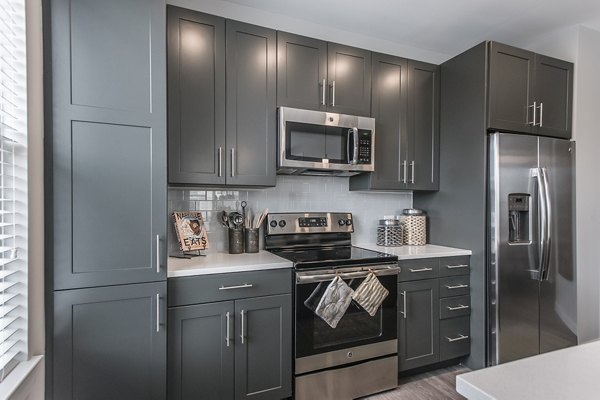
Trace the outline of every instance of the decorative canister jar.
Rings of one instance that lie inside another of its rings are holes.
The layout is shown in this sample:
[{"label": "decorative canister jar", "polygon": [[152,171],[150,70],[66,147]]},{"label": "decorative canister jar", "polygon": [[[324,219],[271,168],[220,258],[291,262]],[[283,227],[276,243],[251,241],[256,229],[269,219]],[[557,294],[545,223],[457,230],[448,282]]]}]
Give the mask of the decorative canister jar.
[{"label": "decorative canister jar", "polygon": [[426,223],[426,216],[424,210],[414,209],[404,209],[401,218],[403,229],[403,244],[408,245],[425,245],[426,243],[427,232]]},{"label": "decorative canister jar", "polygon": [[384,219],[379,220],[379,224],[377,228],[377,237],[376,244],[380,246],[392,247],[399,246],[403,245],[403,231],[401,222],[398,218],[385,216]]}]

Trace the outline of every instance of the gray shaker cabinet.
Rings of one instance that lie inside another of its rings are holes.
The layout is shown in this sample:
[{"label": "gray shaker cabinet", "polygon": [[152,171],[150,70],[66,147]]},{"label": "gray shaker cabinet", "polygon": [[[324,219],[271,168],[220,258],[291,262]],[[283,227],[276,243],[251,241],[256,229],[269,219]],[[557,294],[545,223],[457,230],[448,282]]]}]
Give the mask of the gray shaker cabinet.
[{"label": "gray shaker cabinet", "polygon": [[162,400],[166,398],[166,281],[156,283],[124,285],[59,291],[54,294],[53,358],[50,365],[53,370],[53,392],[47,395],[57,400],[133,400]]},{"label": "gray shaker cabinet", "polygon": [[235,301],[236,317],[235,358],[236,362],[235,379],[235,399],[279,399],[288,397],[291,393],[292,332],[291,294],[243,299]]},{"label": "gray shaker cabinet", "polygon": [[226,183],[237,186],[275,186],[276,150],[276,31],[227,19],[226,24],[226,160]]},{"label": "gray shaker cabinet", "polygon": [[48,78],[47,97],[47,173],[46,177],[48,242],[48,263],[52,265],[54,290],[164,280],[166,276],[166,140],[165,47],[164,43],[165,7],[162,0],[70,0],[53,0],[49,5],[49,36],[52,52],[46,60]]},{"label": "gray shaker cabinet", "polygon": [[375,172],[356,176],[350,179],[349,190],[439,190],[439,101],[440,79],[439,66],[382,54],[373,53],[373,75],[372,116],[376,121],[376,149]]},{"label": "gray shaker cabinet", "polygon": [[172,6],[168,6],[167,39],[168,45],[169,183],[175,185],[200,185],[275,186],[276,107],[276,31]]},{"label": "gray shaker cabinet", "polygon": [[232,399],[234,394],[234,314],[235,310],[233,301],[220,302],[179,307],[169,309],[168,323],[169,334],[168,357],[168,398],[173,400],[200,399]]},{"label": "gray shaker cabinet", "polygon": [[371,52],[367,50],[346,46],[278,31],[277,91],[277,106],[282,106],[355,115],[369,116],[371,108]]},{"label": "gray shaker cabinet", "polygon": [[223,18],[168,5],[167,9],[168,115],[169,183],[174,184],[225,184],[224,158],[226,149],[225,144],[225,22]]},{"label": "gray shaker cabinet", "polygon": [[571,138],[573,83],[573,64],[568,62],[545,56],[521,49],[495,42],[489,42],[489,91],[488,114],[488,129],[520,132],[562,138]]},{"label": "gray shaker cabinet", "polygon": [[426,279],[424,280],[399,283],[398,290],[399,313],[398,317],[399,325],[398,335],[399,341],[399,370],[403,371],[439,362],[439,287],[436,279]]}]

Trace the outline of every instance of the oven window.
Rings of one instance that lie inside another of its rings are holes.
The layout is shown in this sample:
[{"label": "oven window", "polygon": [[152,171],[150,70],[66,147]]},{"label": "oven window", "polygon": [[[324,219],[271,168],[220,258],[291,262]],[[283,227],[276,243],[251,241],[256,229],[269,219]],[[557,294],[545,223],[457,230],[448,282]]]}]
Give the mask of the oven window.
[{"label": "oven window", "polygon": [[[377,277],[384,286],[390,292],[373,318],[353,300],[346,312],[339,322],[336,328],[332,328],[304,304],[315,290],[324,290],[330,281],[321,282],[320,288],[318,283],[297,284],[295,298],[296,316],[295,314],[296,352],[297,358],[345,348],[380,342],[397,338],[397,310],[396,306],[397,286],[397,277],[393,275]],[[344,281],[354,289],[358,287],[364,278]]]}]

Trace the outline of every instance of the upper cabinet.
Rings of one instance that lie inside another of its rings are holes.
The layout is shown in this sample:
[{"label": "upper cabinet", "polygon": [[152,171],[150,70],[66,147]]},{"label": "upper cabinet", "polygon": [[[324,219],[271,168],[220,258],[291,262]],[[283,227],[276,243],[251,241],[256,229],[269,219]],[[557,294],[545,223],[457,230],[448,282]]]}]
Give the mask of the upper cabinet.
[{"label": "upper cabinet", "polygon": [[489,43],[489,90],[488,113],[488,129],[527,133],[563,138],[571,138],[573,68],[573,64],[503,44],[493,42]]},{"label": "upper cabinet", "polygon": [[437,190],[439,186],[439,169],[438,165],[439,141],[439,93],[440,83],[438,66],[381,54],[373,54],[373,76],[372,117],[376,120],[375,161],[375,172],[356,176],[350,179],[350,190]]},{"label": "upper cabinet", "polygon": [[276,35],[275,31],[168,5],[167,32],[168,74],[168,121],[169,183],[175,185],[275,186],[276,106]]},{"label": "upper cabinet", "polygon": [[371,52],[365,50],[282,32],[278,32],[277,88],[277,106],[282,106],[363,116],[369,116],[371,109]]}]

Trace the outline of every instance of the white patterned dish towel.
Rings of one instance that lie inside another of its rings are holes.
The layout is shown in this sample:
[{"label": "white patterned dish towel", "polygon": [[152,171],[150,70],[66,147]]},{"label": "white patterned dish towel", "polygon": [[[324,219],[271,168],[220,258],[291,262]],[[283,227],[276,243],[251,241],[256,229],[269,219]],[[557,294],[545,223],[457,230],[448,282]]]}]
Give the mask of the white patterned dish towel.
[{"label": "white patterned dish towel", "polygon": [[344,315],[352,300],[353,289],[348,286],[345,281],[338,276],[337,275],[327,287],[314,312],[330,326],[335,329],[340,320]]},{"label": "white patterned dish towel", "polygon": [[388,296],[389,292],[379,281],[375,274],[371,272],[353,293],[352,298],[366,311],[372,316],[374,316],[384,300]]}]

